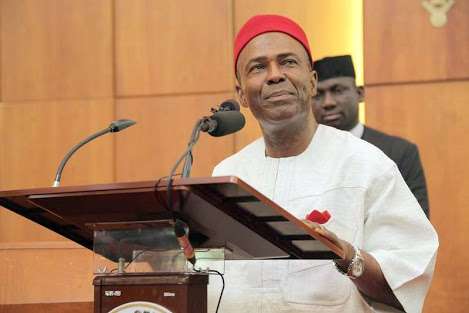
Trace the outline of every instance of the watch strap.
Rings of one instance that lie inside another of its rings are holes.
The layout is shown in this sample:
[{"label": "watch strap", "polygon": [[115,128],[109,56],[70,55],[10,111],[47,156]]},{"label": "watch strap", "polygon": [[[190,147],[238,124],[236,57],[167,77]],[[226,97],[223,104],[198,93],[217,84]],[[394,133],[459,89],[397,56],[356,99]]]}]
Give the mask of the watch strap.
[{"label": "watch strap", "polygon": [[353,268],[357,262],[364,262],[364,260],[361,254],[361,252],[357,247],[353,246],[354,250],[354,256],[350,262],[346,270],[345,270],[341,267],[335,262],[334,263],[336,267],[336,268],[340,273],[349,277],[352,279],[355,279],[362,275],[356,276],[353,273]]}]

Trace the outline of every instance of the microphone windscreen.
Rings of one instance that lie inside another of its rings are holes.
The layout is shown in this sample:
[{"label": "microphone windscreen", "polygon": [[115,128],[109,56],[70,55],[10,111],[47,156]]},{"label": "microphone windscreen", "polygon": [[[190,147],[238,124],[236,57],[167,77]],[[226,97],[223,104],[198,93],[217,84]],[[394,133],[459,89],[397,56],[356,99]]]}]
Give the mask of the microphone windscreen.
[{"label": "microphone windscreen", "polygon": [[232,99],[228,99],[230,100],[226,100],[220,104],[219,109],[219,111],[240,111],[240,107],[239,103],[236,100]]},{"label": "microphone windscreen", "polygon": [[122,130],[135,124],[136,124],[136,122],[132,120],[128,119],[119,119],[121,120],[114,121],[111,123],[109,127],[111,132],[117,132]]},{"label": "microphone windscreen", "polygon": [[185,229],[186,227],[185,223],[180,220],[176,220],[176,222],[174,226],[175,233],[178,238],[182,237],[187,234]]},{"label": "microphone windscreen", "polygon": [[245,123],[245,119],[242,113],[238,111],[218,111],[210,117],[217,122],[217,127],[212,131],[207,132],[212,136],[217,137],[223,136],[234,133],[240,130],[244,127]]}]

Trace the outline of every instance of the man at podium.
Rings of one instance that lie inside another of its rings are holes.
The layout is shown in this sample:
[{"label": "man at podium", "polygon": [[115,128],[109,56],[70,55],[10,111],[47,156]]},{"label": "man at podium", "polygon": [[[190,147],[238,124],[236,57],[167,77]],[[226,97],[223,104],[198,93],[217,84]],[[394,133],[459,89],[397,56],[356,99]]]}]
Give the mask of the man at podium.
[{"label": "man at podium", "polygon": [[340,260],[258,261],[227,262],[226,271],[228,283],[222,303],[222,312],[385,312],[421,312],[432,277],[438,245],[437,234],[402,178],[396,165],[380,150],[346,132],[316,123],[312,110],[313,98],[316,94],[317,78],[307,38],[300,26],[290,19],[275,15],[260,15],[252,18],[239,30],[234,45],[234,59],[237,91],[241,104],[250,110],[259,123],[263,136],[215,167],[213,176],[235,175],[239,177],[297,217],[302,219],[313,210],[328,211],[331,217],[322,225],[312,222],[306,222],[345,250],[345,258]]}]

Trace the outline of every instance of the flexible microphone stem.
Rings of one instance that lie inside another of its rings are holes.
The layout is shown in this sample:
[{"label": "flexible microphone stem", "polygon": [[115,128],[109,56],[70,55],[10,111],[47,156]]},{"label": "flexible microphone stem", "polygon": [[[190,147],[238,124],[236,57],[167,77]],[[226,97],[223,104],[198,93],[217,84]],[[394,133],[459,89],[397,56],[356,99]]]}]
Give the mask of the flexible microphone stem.
[{"label": "flexible microphone stem", "polygon": [[131,126],[137,123],[133,120],[125,119],[119,119],[121,120],[114,121],[106,128],[88,137],[80,142],[71,149],[65,156],[62,160],[57,170],[56,174],[55,179],[52,186],[57,188],[60,184],[62,172],[66,164],[73,154],[80,148],[84,145],[93,140],[101,136],[110,132],[118,132]]},{"label": "flexible microphone stem", "polygon": [[197,142],[199,138],[200,134],[201,131],[204,124],[204,119],[200,119],[195,125],[188,145],[188,149],[186,150],[183,167],[182,177],[185,178],[189,177],[192,166],[193,161],[192,150],[194,146]]},{"label": "flexible microphone stem", "polygon": [[167,208],[172,214],[173,219],[175,223],[175,233],[187,259],[194,265],[196,260],[192,247],[187,236],[184,231],[183,222],[177,219],[173,207],[173,177],[180,163],[184,160],[183,170],[181,176],[185,178],[189,177],[193,161],[192,150],[199,138],[201,131],[207,132],[213,136],[218,137],[230,134],[239,130],[243,127],[245,122],[244,117],[239,111],[239,104],[233,100],[223,102],[218,110],[211,110],[215,113],[209,117],[204,117],[198,120],[193,128],[191,136],[186,149],[171,170],[168,178],[167,191]]},{"label": "flexible microphone stem", "polygon": [[[167,195],[168,209],[172,211],[172,183],[175,172],[180,163],[184,160],[183,170],[181,177],[185,178],[189,177],[193,161],[192,151],[193,147],[198,141],[201,131],[208,132],[211,136],[219,137],[233,133],[239,130],[244,126],[245,122],[244,116],[238,111],[233,111],[225,108],[223,111],[221,110],[215,112],[212,116],[199,119],[194,126],[187,148],[173,167],[168,178]],[[225,102],[221,105],[225,104],[234,106],[233,102]]]},{"label": "flexible microphone stem", "polygon": [[57,170],[54,182],[52,186],[57,188],[60,184],[60,183],[62,172],[66,164],[72,155],[80,148],[87,143],[109,132],[111,132],[111,128],[106,128],[88,137],[87,138],[76,145],[68,152],[62,160]]},{"label": "flexible microphone stem", "polygon": [[201,126],[204,119],[199,119],[196,123],[193,129],[187,148],[177,161],[171,170],[168,180],[167,192],[168,208],[172,212],[172,189],[173,177],[175,174],[176,170],[180,163],[184,160],[185,162],[184,164],[182,177],[189,177],[192,164],[192,150],[199,138]]}]

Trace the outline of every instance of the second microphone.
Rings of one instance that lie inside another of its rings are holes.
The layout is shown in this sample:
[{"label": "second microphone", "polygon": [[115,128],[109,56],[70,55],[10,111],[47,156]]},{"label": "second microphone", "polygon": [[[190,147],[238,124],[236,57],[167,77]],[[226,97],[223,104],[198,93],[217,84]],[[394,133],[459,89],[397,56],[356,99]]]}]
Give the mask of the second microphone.
[{"label": "second microphone", "polygon": [[201,131],[208,132],[211,136],[218,137],[228,135],[236,132],[243,128],[245,124],[245,119],[243,115],[239,110],[239,104],[234,100],[227,100],[220,105],[218,110],[213,110],[214,114],[208,117],[204,117],[202,123],[201,127]]}]

